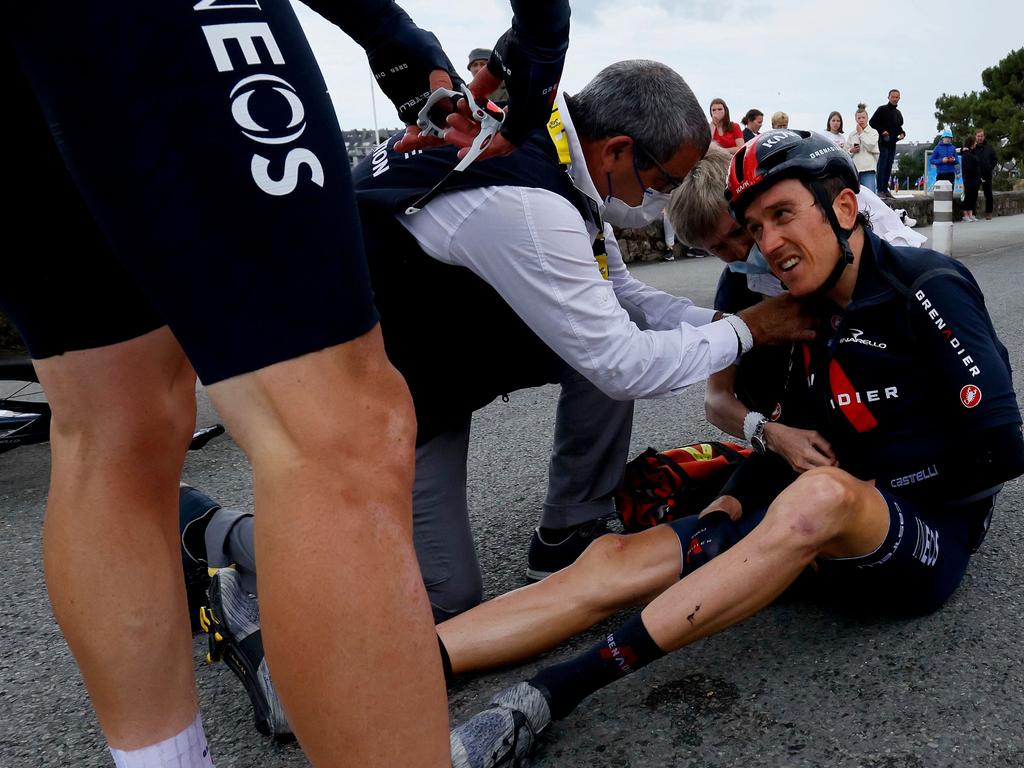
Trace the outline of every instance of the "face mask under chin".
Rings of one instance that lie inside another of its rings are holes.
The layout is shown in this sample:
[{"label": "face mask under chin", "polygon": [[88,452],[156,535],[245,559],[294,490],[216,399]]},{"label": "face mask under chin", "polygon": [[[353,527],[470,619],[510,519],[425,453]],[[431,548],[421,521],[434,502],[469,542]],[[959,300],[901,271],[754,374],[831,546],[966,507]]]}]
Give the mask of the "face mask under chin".
[{"label": "face mask under chin", "polygon": [[[670,198],[668,194],[648,188],[644,188],[644,196],[640,205],[630,206],[620,199],[612,195],[611,175],[608,173],[607,180],[609,193],[605,199],[605,204],[603,215],[604,220],[618,227],[629,229],[641,228],[659,219],[667,206]],[[638,183],[643,184],[635,167]]]},{"label": "face mask under chin", "polygon": [[732,262],[728,264],[729,270],[736,273],[749,274],[772,274],[771,270],[766,261],[759,247],[755,243],[750,249],[746,260]]}]

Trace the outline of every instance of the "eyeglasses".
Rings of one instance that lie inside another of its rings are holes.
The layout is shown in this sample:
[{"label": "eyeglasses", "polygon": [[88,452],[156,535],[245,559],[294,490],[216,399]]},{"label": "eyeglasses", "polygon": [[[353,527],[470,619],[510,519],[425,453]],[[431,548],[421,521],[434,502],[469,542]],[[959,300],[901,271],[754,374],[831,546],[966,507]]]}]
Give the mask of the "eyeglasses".
[{"label": "eyeglasses", "polygon": [[672,174],[660,163],[652,155],[638,140],[633,139],[634,145],[654,167],[660,174],[665,181],[657,191],[667,194],[673,191],[682,184],[683,179]]}]

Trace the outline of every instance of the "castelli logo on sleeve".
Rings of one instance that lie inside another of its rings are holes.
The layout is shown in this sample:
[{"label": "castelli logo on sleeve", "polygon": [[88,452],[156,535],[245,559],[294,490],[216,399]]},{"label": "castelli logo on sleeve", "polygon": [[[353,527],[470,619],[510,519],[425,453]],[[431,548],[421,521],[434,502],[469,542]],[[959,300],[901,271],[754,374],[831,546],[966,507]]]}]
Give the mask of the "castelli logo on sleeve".
[{"label": "castelli logo on sleeve", "polygon": [[960,392],[960,399],[963,406],[969,409],[974,408],[982,400],[982,393],[979,387],[969,384],[963,386]]}]

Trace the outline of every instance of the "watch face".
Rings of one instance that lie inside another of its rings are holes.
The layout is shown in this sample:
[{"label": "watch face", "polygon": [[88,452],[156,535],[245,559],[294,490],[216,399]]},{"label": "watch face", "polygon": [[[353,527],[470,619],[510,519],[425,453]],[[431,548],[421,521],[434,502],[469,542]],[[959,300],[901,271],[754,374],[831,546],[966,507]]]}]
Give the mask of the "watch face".
[{"label": "watch face", "polygon": [[762,435],[760,434],[756,434],[752,436],[751,441],[752,446],[757,453],[766,453],[766,445]]}]

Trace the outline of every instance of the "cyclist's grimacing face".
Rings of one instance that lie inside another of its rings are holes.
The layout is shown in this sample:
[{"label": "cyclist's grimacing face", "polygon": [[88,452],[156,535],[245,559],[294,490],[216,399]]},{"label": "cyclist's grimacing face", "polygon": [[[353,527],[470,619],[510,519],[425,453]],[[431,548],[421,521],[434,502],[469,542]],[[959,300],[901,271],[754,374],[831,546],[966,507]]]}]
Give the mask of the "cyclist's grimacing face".
[{"label": "cyclist's grimacing face", "polygon": [[746,211],[746,228],[758,245],[773,273],[783,282],[794,297],[806,296],[817,290],[825,281],[834,267],[839,254],[839,246],[832,228],[823,214],[817,207],[810,191],[798,180],[788,179],[776,183],[752,201]]}]

